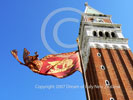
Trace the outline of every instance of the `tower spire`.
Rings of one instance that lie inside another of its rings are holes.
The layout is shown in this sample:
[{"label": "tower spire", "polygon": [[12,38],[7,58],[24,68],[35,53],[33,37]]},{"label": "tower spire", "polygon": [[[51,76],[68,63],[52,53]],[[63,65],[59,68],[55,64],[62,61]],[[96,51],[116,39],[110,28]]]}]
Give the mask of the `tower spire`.
[{"label": "tower spire", "polygon": [[88,2],[85,2],[85,6],[86,6],[84,13],[91,14],[102,14],[102,15],[104,14],[100,12],[88,5]]}]

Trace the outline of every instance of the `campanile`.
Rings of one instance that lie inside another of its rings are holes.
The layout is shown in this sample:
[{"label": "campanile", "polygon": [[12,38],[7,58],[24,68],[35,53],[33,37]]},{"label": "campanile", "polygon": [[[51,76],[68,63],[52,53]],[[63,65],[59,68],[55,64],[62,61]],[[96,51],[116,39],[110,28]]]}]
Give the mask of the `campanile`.
[{"label": "campanile", "polygon": [[96,10],[91,7],[86,3],[85,2],[86,9],[85,7],[85,11],[82,16],[80,25],[79,36],[79,43],[81,58],[83,69],[86,88],[88,100],[133,100],[133,54],[130,49],[128,45],[128,39],[124,38],[123,34],[122,33],[121,26],[122,25],[113,23],[110,15],[106,15]]}]

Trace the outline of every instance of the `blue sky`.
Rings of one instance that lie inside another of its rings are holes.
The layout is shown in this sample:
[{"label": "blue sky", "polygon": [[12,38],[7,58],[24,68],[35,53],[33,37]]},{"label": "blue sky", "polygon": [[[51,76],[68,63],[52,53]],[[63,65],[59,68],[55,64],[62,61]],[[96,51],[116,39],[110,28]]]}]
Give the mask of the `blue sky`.
[{"label": "blue sky", "polygon": [[[122,30],[125,37],[129,39],[129,46],[133,51],[133,44],[132,46],[133,41],[132,37],[133,37],[132,29],[133,17],[132,19],[133,13],[133,5],[132,7],[133,1],[131,0],[74,0],[0,0],[0,35],[1,33],[0,40],[1,51],[0,53],[1,57],[0,62],[1,60],[0,70],[1,68],[0,79],[0,92],[1,90],[0,96],[1,100],[63,100],[86,100],[85,93],[84,89],[80,88],[69,88],[71,87],[63,88],[59,88],[58,85],[73,86],[83,86],[83,81],[81,73],[77,72],[70,76],[66,78],[62,79],[58,79],[54,77],[48,76],[44,76],[33,73],[29,69],[24,66],[19,65],[17,61],[16,61],[9,52],[13,49],[17,49],[20,60],[22,59],[23,48],[27,48],[32,54],[37,50],[41,58],[46,55],[51,54],[44,45],[41,39],[41,30],[42,24],[45,18],[53,11],[59,8],[70,7],[83,11],[85,8],[83,3],[87,1],[89,5],[105,14],[112,15],[112,21],[115,23],[122,24]],[[64,48],[56,44],[53,37],[53,29],[56,24],[61,20],[65,18],[75,18],[79,20],[81,18],[80,14],[70,11],[66,11],[55,14],[50,20],[47,25],[46,30],[46,38],[49,45],[52,49],[59,53],[66,52],[70,52],[78,49],[76,48]],[[64,43],[69,44],[75,44],[79,29],[79,23],[70,22],[66,22],[59,27],[58,34],[59,39]],[[51,87],[51,89],[46,88],[42,89],[37,88],[37,86],[44,86]]]}]

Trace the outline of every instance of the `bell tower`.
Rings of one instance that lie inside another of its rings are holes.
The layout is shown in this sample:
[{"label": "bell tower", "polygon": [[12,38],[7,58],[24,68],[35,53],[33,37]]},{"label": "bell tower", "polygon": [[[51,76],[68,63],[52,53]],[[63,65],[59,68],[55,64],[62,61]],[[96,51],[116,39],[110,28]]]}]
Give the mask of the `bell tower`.
[{"label": "bell tower", "polygon": [[110,15],[106,15],[96,10],[91,7],[86,3],[85,2],[86,9],[85,7],[85,11],[82,15],[79,32],[79,43],[81,58],[83,69],[83,73],[85,81],[86,89],[87,96],[88,100],[133,100],[133,54],[130,49],[128,45],[128,39],[124,38],[123,34],[122,33],[121,26],[122,25],[113,23]]}]

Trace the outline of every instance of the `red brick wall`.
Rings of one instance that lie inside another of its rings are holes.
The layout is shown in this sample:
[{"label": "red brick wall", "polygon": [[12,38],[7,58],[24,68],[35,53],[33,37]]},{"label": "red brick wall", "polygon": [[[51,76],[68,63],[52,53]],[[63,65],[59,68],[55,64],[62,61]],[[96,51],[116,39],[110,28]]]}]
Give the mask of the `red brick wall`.
[{"label": "red brick wall", "polygon": [[[121,50],[107,49],[103,49],[91,48],[90,51],[90,55],[88,65],[86,72],[87,82],[88,82],[88,86],[93,86],[93,89],[89,87],[88,87],[91,100],[110,100],[111,96],[112,97],[116,100],[133,100],[133,55],[131,51],[129,50]],[[106,87],[105,80],[108,80],[110,83],[110,85]],[[103,70],[101,69],[101,65],[103,65],[105,66],[105,70]],[[97,53],[101,53],[101,57],[99,57],[98,58]],[[100,86],[100,88],[99,88],[95,86]],[[113,88],[109,87],[111,86],[115,87]]]}]

